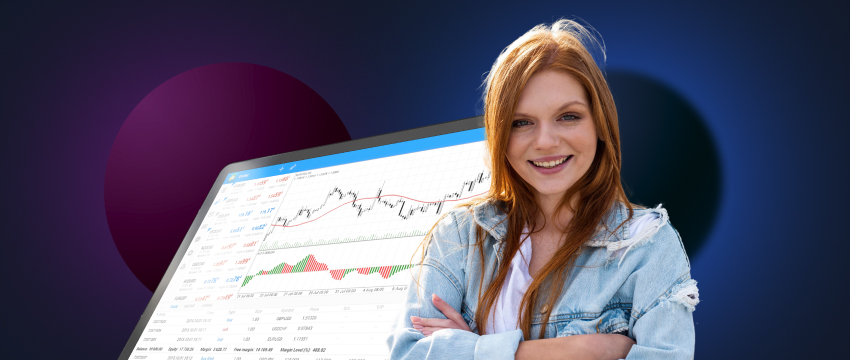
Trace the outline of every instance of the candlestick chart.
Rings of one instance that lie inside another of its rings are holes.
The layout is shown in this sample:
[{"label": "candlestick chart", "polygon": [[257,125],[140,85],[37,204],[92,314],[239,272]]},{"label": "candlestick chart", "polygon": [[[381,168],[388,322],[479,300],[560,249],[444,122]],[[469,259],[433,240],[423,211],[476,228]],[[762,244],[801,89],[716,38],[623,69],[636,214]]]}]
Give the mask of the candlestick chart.
[{"label": "candlestick chart", "polygon": [[[479,144],[468,144],[439,150],[427,155],[406,154],[404,158],[392,159],[387,158],[342,166],[336,172],[303,175],[294,180],[286,198],[277,209],[259,250],[268,250],[413,237],[421,239],[440,217],[455,205],[484,194],[489,190],[491,174],[482,161],[483,147]],[[457,156],[456,152],[465,152],[465,156]]]}]

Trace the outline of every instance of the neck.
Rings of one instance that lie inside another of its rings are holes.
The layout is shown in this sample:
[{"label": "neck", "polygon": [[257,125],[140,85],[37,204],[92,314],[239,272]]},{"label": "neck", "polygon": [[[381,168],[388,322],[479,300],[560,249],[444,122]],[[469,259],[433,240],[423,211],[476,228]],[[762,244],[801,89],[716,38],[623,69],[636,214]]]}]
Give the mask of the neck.
[{"label": "neck", "polygon": [[[537,215],[537,219],[539,223],[545,222],[544,230],[565,229],[567,228],[573,218],[574,213],[570,208],[565,206],[560,212],[557,219],[554,218],[558,205],[560,201],[560,197],[554,196],[541,196],[538,194],[536,200],[539,207],[539,211]],[[572,202],[572,208],[575,208],[577,197],[573,197]],[[553,225],[558,225],[554,227]]]}]

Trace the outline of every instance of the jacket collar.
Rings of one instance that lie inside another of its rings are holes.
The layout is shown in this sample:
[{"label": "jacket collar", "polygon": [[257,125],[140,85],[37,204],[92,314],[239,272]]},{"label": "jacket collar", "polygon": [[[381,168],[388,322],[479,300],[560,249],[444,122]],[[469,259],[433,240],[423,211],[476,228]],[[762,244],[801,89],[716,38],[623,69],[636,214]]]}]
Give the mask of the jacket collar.
[{"label": "jacket collar", "polygon": [[507,232],[507,214],[497,207],[494,203],[492,199],[489,199],[473,207],[473,217],[476,223],[488,232],[498,242],[502,242]]},{"label": "jacket collar", "polygon": [[[494,204],[492,199],[489,199],[473,207],[473,217],[476,223],[486,230],[496,240],[497,245],[503,242],[507,232],[507,214]],[[625,240],[627,233],[627,226],[622,226],[615,230],[626,218],[628,211],[625,206],[621,202],[617,201],[606,214],[592,237],[589,241],[616,241]]]}]

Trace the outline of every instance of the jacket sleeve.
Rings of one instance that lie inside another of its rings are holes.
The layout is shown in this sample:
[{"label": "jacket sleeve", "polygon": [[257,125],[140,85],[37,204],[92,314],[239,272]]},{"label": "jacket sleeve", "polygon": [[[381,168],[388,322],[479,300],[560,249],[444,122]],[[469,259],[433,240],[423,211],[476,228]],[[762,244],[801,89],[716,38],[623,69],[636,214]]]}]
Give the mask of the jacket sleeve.
[{"label": "jacket sleeve", "polygon": [[412,327],[410,316],[447,319],[431,302],[431,294],[436,294],[460,313],[465,314],[462,309],[465,292],[465,267],[468,242],[461,239],[454,211],[439,222],[433,233],[433,237],[427,249],[424,263],[414,269],[403,308],[393,323],[387,341],[392,359],[513,359],[519,343],[522,339],[522,330],[489,335],[479,335],[473,332],[453,329],[445,329],[434,332],[430,337],[426,337]]},{"label": "jacket sleeve", "polygon": [[690,276],[690,266],[679,235],[668,223],[659,230],[651,244],[643,249],[645,256],[640,256],[640,262],[630,276],[628,280],[633,281],[635,288],[630,332],[636,342],[625,360],[652,359],[694,359],[695,331],[692,313],[699,301],[696,283]]}]

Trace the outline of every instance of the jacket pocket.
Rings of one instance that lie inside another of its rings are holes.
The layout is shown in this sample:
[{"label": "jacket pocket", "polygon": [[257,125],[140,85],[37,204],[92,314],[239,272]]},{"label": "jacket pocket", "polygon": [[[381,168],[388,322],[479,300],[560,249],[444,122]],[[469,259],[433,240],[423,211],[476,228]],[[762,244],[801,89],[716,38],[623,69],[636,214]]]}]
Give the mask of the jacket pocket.
[{"label": "jacket pocket", "polygon": [[556,316],[564,320],[550,321],[550,327],[555,333],[555,337],[561,337],[575,335],[600,333],[609,334],[622,334],[628,336],[629,324],[629,318],[631,309],[630,304],[612,304],[607,307],[600,313],[587,312]]}]

